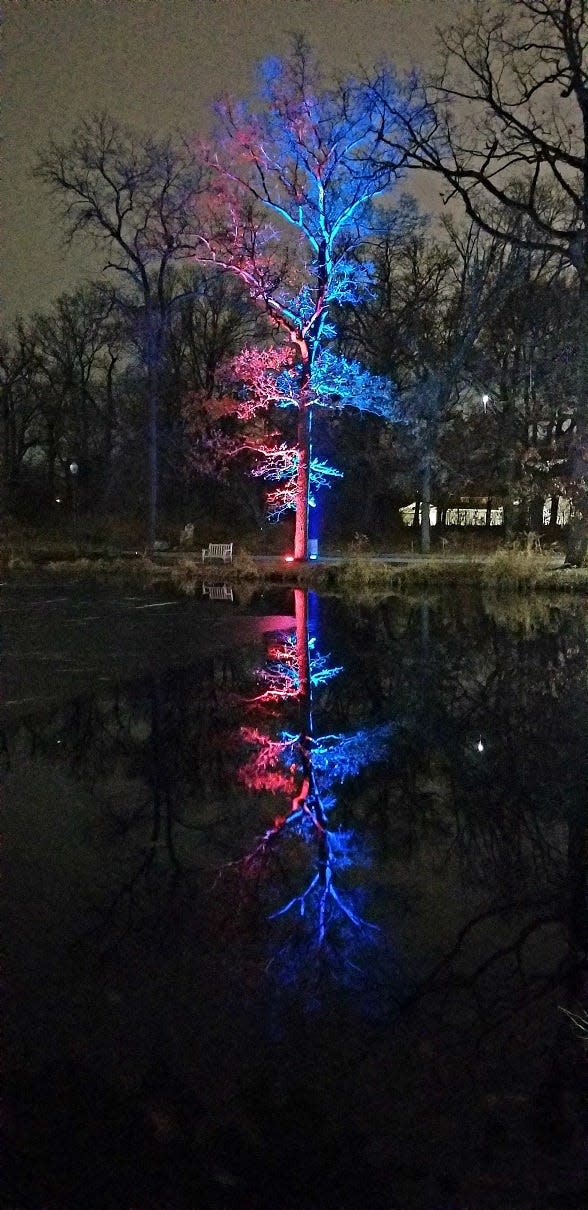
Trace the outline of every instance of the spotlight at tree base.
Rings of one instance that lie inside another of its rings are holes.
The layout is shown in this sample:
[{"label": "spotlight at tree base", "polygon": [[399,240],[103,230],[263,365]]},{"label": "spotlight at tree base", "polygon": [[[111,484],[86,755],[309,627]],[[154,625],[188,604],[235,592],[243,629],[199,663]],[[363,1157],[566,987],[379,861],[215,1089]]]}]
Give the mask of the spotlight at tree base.
[{"label": "spotlight at tree base", "polygon": [[294,562],[294,556],[292,555],[288,555],[284,556],[284,562],[290,563]]}]

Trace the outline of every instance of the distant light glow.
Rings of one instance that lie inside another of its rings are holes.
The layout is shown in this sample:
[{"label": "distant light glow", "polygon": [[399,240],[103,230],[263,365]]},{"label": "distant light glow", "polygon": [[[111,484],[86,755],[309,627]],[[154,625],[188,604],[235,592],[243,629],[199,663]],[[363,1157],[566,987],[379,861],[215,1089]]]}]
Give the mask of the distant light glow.
[{"label": "distant light glow", "polygon": [[485,746],[481,737],[480,737],[477,743],[476,747],[478,752],[480,752],[480,753],[484,751]]},{"label": "distant light glow", "polygon": [[290,563],[294,561],[294,556],[292,555],[286,555],[288,556],[284,556],[284,561],[288,563]]}]

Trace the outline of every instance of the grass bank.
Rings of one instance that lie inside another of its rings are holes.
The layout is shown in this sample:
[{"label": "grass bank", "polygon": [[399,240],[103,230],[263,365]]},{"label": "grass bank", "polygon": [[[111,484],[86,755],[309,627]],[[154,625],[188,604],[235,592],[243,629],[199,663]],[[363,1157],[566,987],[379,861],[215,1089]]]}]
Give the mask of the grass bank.
[{"label": "grass bank", "polygon": [[19,557],[5,558],[5,570],[25,572],[41,565],[51,572],[107,577],[123,575],[137,577],[144,582],[167,582],[188,595],[199,594],[203,582],[233,584],[239,582],[261,587],[266,584],[295,585],[356,594],[422,590],[446,586],[469,587],[500,593],[532,594],[557,592],[588,593],[588,567],[564,569],[554,556],[516,548],[500,548],[488,555],[443,555],[428,557],[406,555],[404,562],[393,562],[363,554],[300,564],[286,562],[282,557],[258,557],[243,548],[237,550],[233,564],[203,563],[195,557],[171,552],[150,557],[139,555],[30,559]]}]

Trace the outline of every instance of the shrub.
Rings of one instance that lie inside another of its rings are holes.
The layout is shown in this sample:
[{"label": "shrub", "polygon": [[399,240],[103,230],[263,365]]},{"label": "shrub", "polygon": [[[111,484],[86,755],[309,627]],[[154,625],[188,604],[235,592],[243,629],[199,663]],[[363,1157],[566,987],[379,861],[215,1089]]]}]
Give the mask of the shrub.
[{"label": "shrub", "polygon": [[233,566],[239,578],[248,579],[257,579],[262,578],[263,573],[260,567],[247,549],[240,547],[237,551],[233,561]]}]

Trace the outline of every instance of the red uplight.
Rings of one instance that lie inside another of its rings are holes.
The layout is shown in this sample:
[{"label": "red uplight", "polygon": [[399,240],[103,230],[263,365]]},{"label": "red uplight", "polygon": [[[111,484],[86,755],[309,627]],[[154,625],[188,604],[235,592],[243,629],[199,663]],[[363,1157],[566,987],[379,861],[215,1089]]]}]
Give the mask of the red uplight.
[{"label": "red uplight", "polygon": [[284,557],[285,561],[290,563],[294,561],[294,556],[290,555]]}]

